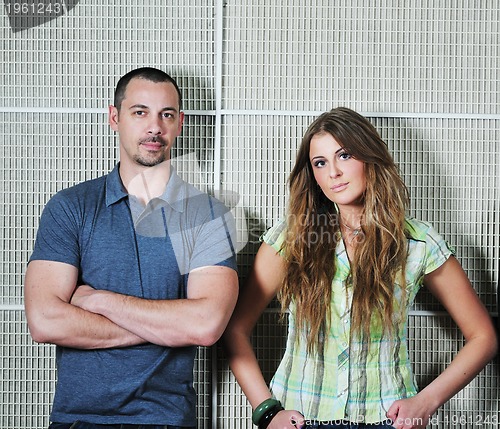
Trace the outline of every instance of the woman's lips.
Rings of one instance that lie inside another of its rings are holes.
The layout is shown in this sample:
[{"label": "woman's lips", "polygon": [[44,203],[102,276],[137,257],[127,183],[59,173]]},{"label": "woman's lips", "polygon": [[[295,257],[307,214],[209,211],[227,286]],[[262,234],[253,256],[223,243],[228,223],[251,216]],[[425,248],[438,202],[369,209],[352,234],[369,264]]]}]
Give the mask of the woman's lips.
[{"label": "woman's lips", "polygon": [[335,192],[339,192],[347,188],[348,184],[349,183],[340,183],[342,184],[338,184],[331,187],[331,191]]}]

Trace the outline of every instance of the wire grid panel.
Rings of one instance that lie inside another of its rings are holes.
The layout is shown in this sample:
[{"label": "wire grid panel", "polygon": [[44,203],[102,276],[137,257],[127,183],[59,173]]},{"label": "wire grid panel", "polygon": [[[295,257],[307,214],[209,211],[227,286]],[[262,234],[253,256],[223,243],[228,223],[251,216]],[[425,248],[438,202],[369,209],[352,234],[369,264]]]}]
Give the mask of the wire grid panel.
[{"label": "wire grid panel", "polygon": [[[448,316],[435,316],[431,317],[418,315],[410,317],[408,331],[410,359],[413,363],[414,371],[419,388],[423,388],[428,384],[447,367],[457,352],[464,344],[464,340],[459,330]],[[497,428],[499,424],[500,410],[500,387],[497,382],[499,367],[498,358],[489,364],[470,384],[441,407],[431,419],[428,428],[441,429],[453,427],[468,428],[474,427],[491,428]]]},{"label": "wire grid panel", "polygon": [[214,193],[215,173],[215,117],[208,114],[206,115],[196,115],[186,114],[184,122],[182,134],[177,139],[172,150],[172,162],[178,174],[186,181],[204,191]]},{"label": "wire grid panel", "polygon": [[[500,138],[500,120],[464,119],[392,118],[371,116],[370,120],[382,135],[401,170],[411,196],[410,215],[431,223],[457,251],[457,255],[484,303],[491,312],[496,312],[496,291],[498,282],[500,238],[500,190],[500,149],[497,143]],[[313,117],[309,116],[287,116],[227,115],[224,119],[224,137],[222,146],[224,186],[235,186],[242,198],[251,239],[249,247],[241,252],[240,259],[243,276],[250,265],[262,232],[285,216],[287,201],[287,182],[301,137]],[[422,310],[437,310],[441,307],[425,292],[420,297],[415,308]]]},{"label": "wire grid panel", "polygon": [[0,303],[17,305],[22,304],[22,294],[23,274],[32,249],[41,212],[45,204],[51,196],[61,189],[108,172],[116,162],[117,156],[116,145],[111,137],[106,124],[104,115],[94,114],[4,113],[0,114],[3,126],[0,132],[0,175],[2,187],[0,197],[0,238],[3,244],[0,258]]},{"label": "wire grid panel", "polygon": [[2,44],[0,50],[0,74],[4,77],[0,83],[0,98],[5,106],[16,107],[77,108],[104,108],[109,104],[116,81],[123,74],[136,67],[145,66],[154,66],[164,70],[176,77],[185,99],[184,108],[195,110],[213,110],[215,105],[214,83],[215,17],[215,0],[172,0],[168,2],[153,0],[147,2],[135,1],[120,4],[107,0],[80,1],[69,13],[42,25],[13,34],[6,15],[0,23]]},{"label": "wire grid panel", "polygon": [[244,208],[244,217],[237,218],[238,227],[248,229],[248,245],[238,254],[240,274],[244,278],[260,243],[259,238],[265,230],[285,216],[287,207],[287,180],[303,133],[312,116],[305,118],[300,116],[224,115],[221,149],[222,177],[222,186],[237,192]]},{"label": "wire grid panel", "polygon": [[[449,364],[464,342],[464,340],[455,324],[448,316],[426,316],[419,315],[408,317],[408,347],[418,388],[423,388],[438,376]],[[499,361],[491,361],[470,384],[441,407],[430,420],[428,428],[437,429],[481,427],[487,429],[494,429],[498,427],[500,408],[500,387],[496,381],[499,370]],[[286,324],[280,321],[279,313],[272,309],[264,313],[255,329],[253,337],[254,348],[266,380],[268,383],[280,363],[286,344]],[[218,395],[219,404],[217,428],[252,429],[251,416],[252,410],[225,362],[221,362],[219,369],[219,390]]]},{"label": "wire grid panel", "polygon": [[24,429],[28,428],[39,429],[48,427],[48,419],[54,391],[56,375],[54,353],[55,347],[47,345],[35,345],[29,335],[23,312],[15,311],[0,311],[0,320],[2,343],[0,347],[1,382],[0,425],[1,429]]},{"label": "wire grid panel", "polygon": [[398,0],[270,0],[234,0],[225,5],[226,34],[225,39],[227,53],[224,62],[224,105],[226,109],[315,111],[328,109],[332,103],[345,105],[361,111],[384,112],[499,113],[500,49],[498,42],[500,35],[500,4],[495,0],[463,0],[451,2],[436,2],[432,0],[414,0],[402,2]]},{"label": "wire grid panel", "polygon": [[199,347],[195,361],[194,370],[194,387],[197,393],[197,403],[196,412],[198,429],[207,429],[211,428],[212,420],[212,403],[211,399],[212,395],[212,349],[207,347]]},{"label": "wire grid panel", "polygon": [[[456,250],[457,256],[482,300],[491,312],[496,312],[496,292],[499,279],[500,241],[500,174],[498,170],[500,163],[500,150],[498,143],[500,136],[500,121],[483,119],[370,118],[387,142],[396,162],[400,166],[404,180],[409,189],[411,197],[410,215],[431,223]],[[428,295],[422,295],[416,309],[432,310],[439,309]]]}]

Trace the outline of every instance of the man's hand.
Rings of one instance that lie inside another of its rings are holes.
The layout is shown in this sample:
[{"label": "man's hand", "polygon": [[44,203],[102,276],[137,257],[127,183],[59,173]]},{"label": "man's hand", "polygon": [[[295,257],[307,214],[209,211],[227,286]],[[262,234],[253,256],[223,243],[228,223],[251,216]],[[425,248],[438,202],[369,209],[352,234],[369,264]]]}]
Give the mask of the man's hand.
[{"label": "man's hand", "polygon": [[70,303],[75,306],[88,311],[92,311],[91,298],[98,292],[90,286],[86,285],[79,285],[75,290],[71,298]]},{"label": "man's hand", "polygon": [[224,266],[209,266],[192,270],[189,275],[187,291],[187,298],[177,299],[149,299],[132,296],[106,290],[95,289],[88,285],[80,285],[74,290],[69,303],[80,310],[102,316],[117,326],[150,343],[168,347],[203,346],[212,346],[223,333],[235,305],[238,293],[238,278],[235,270]]}]

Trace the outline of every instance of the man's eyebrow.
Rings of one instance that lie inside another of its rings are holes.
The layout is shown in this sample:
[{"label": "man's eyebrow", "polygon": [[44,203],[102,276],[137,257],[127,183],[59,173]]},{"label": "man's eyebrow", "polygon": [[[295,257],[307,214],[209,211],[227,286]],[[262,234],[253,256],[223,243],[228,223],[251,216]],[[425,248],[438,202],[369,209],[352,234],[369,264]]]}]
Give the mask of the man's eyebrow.
[{"label": "man's eyebrow", "polygon": [[140,104],[137,104],[130,106],[129,109],[141,108],[142,109],[148,109],[148,106]]},{"label": "man's eyebrow", "polygon": [[172,111],[177,113],[179,111],[174,107],[165,107],[162,109],[162,113],[164,111]]},{"label": "man's eyebrow", "polygon": [[[137,109],[137,108],[149,110],[149,108],[147,105],[139,104],[135,104],[131,106],[130,105],[129,109]],[[161,111],[163,112],[166,111],[170,111],[177,112],[177,110],[175,107],[171,107],[167,106],[168,107],[164,107]]]}]

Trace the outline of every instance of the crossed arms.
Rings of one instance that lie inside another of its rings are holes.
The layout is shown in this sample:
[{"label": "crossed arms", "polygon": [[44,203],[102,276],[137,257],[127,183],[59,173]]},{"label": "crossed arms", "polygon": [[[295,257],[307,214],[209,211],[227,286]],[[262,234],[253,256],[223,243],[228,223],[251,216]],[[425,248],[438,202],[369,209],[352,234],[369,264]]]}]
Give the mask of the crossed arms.
[{"label": "crossed arms", "polygon": [[42,260],[34,260],[28,266],[25,281],[25,307],[27,320],[31,335],[36,342],[55,344],[61,346],[84,349],[123,347],[146,343],[152,343],[165,346],[178,347],[193,345],[208,346],[214,344],[222,334],[234,308],[238,293],[238,283],[237,274],[233,269],[222,266],[209,266],[196,269],[189,273],[187,289],[187,299],[169,300],[149,300],[96,289],[86,285],[77,286],[78,274],[77,268],[69,264]]}]

